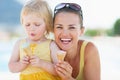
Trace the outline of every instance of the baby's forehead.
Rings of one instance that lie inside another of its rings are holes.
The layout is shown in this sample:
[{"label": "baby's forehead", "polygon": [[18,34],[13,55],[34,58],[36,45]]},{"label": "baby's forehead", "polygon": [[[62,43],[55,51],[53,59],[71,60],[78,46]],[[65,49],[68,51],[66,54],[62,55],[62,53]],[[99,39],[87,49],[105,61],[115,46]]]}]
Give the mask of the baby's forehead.
[{"label": "baby's forehead", "polygon": [[38,15],[36,16],[40,15],[39,16],[44,13],[41,12],[36,10],[28,9],[27,11],[27,9],[23,11],[22,14],[25,15],[31,14],[34,15]]},{"label": "baby's forehead", "polygon": [[28,15],[35,17],[44,19],[44,15],[43,17],[41,14],[34,12],[29,12],[24,14],[23,13],[22,18],[26,16],[30,16]]}]

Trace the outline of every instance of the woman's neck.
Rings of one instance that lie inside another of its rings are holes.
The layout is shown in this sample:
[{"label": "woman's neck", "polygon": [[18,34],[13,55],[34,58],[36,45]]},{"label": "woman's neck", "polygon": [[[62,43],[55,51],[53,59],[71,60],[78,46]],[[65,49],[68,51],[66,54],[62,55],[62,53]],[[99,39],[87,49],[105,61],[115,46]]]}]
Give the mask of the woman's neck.
[{"label": "woman's neck", "polygon": [[67,51],[67,54],[65,58],[66,61],[70,61],[75,59],[78,55],[78,46],[74,47],[74,49],[71,49]]}]

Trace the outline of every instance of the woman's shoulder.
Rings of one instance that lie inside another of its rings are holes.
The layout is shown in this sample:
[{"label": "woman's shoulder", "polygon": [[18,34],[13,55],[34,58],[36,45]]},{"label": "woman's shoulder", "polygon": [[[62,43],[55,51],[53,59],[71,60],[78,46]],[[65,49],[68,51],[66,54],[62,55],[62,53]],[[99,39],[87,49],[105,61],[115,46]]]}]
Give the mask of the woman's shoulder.
[{"label": "woman's shoulder", "polygon": [[87,43],[84,50],[86,51],[84,51],[85,57],[85,61],[90,61],[92,59],[90,58],[95,59],[95,55],[97,58],[99,55],[99,54],[98,50],[96,46],[93,42],[82,40],[81,42],[83,45],[84,42],[88,42]]},{"label": "woman's shoulder", "polygon": [[[79,40],[79,46],[84,45],[82,44],[86,43],[86,48],[85,49],[89,51],[90,50],[91,51],[94,49],[97,49],[96,45],[92,42],[85,40]],[[91,49],[92,49],[92,50],[91,50]]]},{"label": "woman's shoulder", "polygon": [[79,44],[80,48],[84,43],[86,44],[85,49],[85,56],[87,56],[94,55],[98,53],[98,50],[95,44],[92,42],[85,40],[79,40]]},{"label": "woman's shoulder", "polygon": [[92,42],[88,41],[85,49],[86,53],[94,53],[92,52],[97,53],[98,53],[98,51],[96,45]]}]

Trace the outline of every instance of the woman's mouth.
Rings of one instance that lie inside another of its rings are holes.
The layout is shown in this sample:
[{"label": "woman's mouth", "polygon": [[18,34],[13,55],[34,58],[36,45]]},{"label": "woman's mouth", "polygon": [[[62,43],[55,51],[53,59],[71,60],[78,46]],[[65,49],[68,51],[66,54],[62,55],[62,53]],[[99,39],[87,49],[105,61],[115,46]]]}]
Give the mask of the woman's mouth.
[{"label": "woman's mouth", "polygon": [[73,40],[71,39],[62,39],[61,37],[60,41],[63,43],[67,44]]}]

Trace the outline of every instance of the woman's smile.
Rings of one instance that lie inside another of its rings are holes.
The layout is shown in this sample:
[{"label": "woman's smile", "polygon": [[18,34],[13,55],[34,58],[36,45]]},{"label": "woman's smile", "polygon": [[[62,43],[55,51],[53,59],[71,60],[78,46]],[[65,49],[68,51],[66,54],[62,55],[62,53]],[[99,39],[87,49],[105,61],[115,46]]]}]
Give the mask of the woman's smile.
[{"label": "woman's smile", "polygon": [[67,38],[60,38],[60,41],[64,44],[69,44],[72,40],[73,39]]}]

